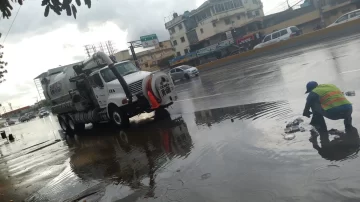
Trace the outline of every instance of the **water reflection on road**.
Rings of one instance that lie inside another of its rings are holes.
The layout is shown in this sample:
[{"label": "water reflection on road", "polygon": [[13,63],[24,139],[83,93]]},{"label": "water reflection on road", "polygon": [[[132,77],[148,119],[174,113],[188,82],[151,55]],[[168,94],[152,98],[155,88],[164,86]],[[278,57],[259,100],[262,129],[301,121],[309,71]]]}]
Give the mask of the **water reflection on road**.
[{"label": "water reflection on road", "polygon": [[[151,116],[133,122],[130,129],[123,131],[115,130],[107,125],[94,128],[88,127],[87,131],[72,138],[65,137],[60,132],[55,135],[48,132],[55,131],[54,125],[44,123],[52,119],[34,121],[29,123],[43,128],[42,137],[48,137],[48,140],[38,143],[32,147],[23,144],[21,138],[32,140],[31,131],[29,134],[20,129],[12,131],[18,137],[16,142],[1,146],[2,151],[8,151],[1,159],[1,174],[6,190],[10,190],[13,196],[27,197],[26,201],[199,201],[311,201],[333,199],[356,198],[340,188],[335,191],[324,188],[324,183],[332,187],[341,186],[344,182],[351,189],[360,191],[356,182],[357,168],[359,164],[357,160],[358,145],[336,139],[331,145],[340,144],[339,148],[349,148],[348,152],[342,156],[338,155],[335,160],[327,157],[326,146],[315,146],[309,141],[310,131],[296,133],[296,138],[291,141],[284,140],[282,136],[284,120],[295,118],[291,103],[285,101],[265,102],[199,111],[180,115],[174,115],[170,118],[156,123]],[[14,152],[5,149],[7,145],[15,148]],[[332,146],[328,151],[336,153],[336,148]],[[357,132],[353,137],[358,140]],[[65,138],[58,142],[54,139]],[[334,140],[331,134],[329,141]],[[345,159],[347,164],[342,163]]]}]

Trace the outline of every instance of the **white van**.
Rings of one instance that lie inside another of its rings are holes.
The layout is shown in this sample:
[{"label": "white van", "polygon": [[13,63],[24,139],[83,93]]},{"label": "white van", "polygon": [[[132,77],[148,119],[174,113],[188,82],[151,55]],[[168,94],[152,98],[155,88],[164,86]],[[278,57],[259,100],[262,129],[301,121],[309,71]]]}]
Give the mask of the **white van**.
[{"label": "white van", "polygon": [[335,22],[328,26],[329,27],[335,26],[341,24],[351,21],[355,20],[360,18],[360,9],[356,10],[355,10],[345,14],[338,18]]},{"label": "white van", "polygon": [[278,42],[290,39],[290,38],[301,35],[302,33],[302,31],[295,26],[291,26],[274,32],[270,34],[265,36],[262,42],[254,47],[254,49],[261,48]]}]

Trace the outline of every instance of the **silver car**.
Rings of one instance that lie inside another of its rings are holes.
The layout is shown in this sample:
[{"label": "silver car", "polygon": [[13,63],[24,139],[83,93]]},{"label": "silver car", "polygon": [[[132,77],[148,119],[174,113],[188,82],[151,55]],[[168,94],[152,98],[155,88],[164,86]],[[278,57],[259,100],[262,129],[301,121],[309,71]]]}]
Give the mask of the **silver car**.
[{"label": "silver car", "polygon": [[170,73],[169,73],[173,81],[181,79],[190,79],[192,77],[199,76],[199,72],[197,68],[195,67],[190,66],[186,65],[182,65],[182,66],[177,67],[170,70]]}]

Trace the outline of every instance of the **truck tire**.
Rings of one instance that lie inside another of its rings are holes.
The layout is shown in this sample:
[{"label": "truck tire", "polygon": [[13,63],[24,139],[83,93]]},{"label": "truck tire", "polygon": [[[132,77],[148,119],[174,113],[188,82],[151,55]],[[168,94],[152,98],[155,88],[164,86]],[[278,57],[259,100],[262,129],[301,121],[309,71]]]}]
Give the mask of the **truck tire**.
[{"label": "truck tire", "polygon": [[114,107],[110,110],[109,116],[110,114],[111,123],[112,121],[113,125],[119,128],[128,128],[130,125],[130,121],[128,116],[121,110]]},{"label": "truck tire", "polygon": [[81,123],[75,124],[72,118],[69,117],[68,120],[68,125],[71,132],[69,133],[73,133],[72,134],[81,132],[85,130],[85,124]]},{"label": "truck tire", "polygon": [[66,119],[64,117],[58,116],[57,115],[59,123],[61,128],[65,133],[66,135],[73,136],[73,134],[70,128],[67,123]]},{"label": "truck tire", "polygon": [[161,120],[171,119],[170,113],[165,109],[163,108],[158,108],[160,109],[156,109],[155,112],[154,118],[156,121]]}]

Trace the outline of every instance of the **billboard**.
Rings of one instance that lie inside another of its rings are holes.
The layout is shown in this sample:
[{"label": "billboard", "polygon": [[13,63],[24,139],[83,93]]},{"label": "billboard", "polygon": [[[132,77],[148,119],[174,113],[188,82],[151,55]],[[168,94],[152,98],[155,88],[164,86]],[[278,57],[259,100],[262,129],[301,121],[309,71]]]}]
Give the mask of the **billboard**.
[{"label": "billboard", "polygon": [[156,46],[159,44],[159,41],[156,34],[152,34],[150,35],[142,36],[141,35],[140,40],[144,49],[145,48]]}]

